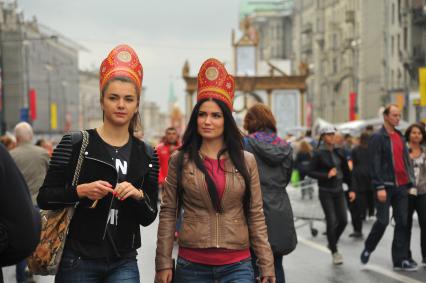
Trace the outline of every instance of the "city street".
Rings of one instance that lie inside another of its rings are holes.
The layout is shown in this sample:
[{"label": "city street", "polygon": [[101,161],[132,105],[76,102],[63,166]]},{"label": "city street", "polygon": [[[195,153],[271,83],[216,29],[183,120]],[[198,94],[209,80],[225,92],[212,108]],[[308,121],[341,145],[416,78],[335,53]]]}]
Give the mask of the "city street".
[{"label": "city street", "polygon": [[[422,267],[416,272],[393,272],[390,254],[393,227],[389,226],[384,237],[376,250],[373,254],[368,265],[362,266],[359,260],[359,255],[363,246],[363,241],[353,239],[348,237],[352,227],[348,225],[340,241],[340,248],[345,260],[344,265],[336,267],[332,265],[330,253],[326,248],[326,238],[322,233],[325,229],[325,225],[321,222],[315,222],[315,228],[319,229],[318,237],[312,237],[307,226],[298,229],[299,243],[295,251],[291,255],[284,257],[284,265],[286,276],[286,282],[295,283],[301,282],[308,283],[356,283],[360,282],[389,283],[403,282],[408,283],[417,283],[426,282],[426,268]],[[141,277],[141,282],[153,282],[154,276],[154,263],[156,243],[156,234],[158,222],[157,221],[146,229],[142,229],[142,237],[143,245],[139,252],[138,258]],[[419,228],[416,219],[413,229],[413,236],[412,243],[414,259],[421,263],[419,237]],[[15,283],[14,277],[14,268],[8,267],[3,270],[6,283]],[[53,277],[37,277],[37,282],[44,283],[54,282]],[[366,222],[364,229],[364,235],[368,232],[373,222],[372,218]]]}]

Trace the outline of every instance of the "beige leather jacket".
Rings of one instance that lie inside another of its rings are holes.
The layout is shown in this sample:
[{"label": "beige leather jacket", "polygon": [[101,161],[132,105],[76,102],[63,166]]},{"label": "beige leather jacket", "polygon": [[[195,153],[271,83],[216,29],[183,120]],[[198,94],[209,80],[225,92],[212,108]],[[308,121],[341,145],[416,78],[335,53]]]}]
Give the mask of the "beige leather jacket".
[{"label": "beige leather jacket", "polygon": [[[274,276],[273,255],[268,241],[258,171],[254,156],[250,153],[244,152],[247,167],[251,180],[251,204],[247,220],[245,216],[243,206],[243,197],[245,189],[244,179],[235,168],[228,157],[225,163],[226,187],[221,201],[222,213],[217,213],[211,202],[206,183],[204,174],[198,169],[194,163],[185,158],[183,167],[182,184],[184,191],[183,203],[184,217],[179,236],[179,245],[188,248],[221,248],[239,250],[251,247],[257,255],[259,266],[262,276]],[[177,152],[171,158],[163,193],[158,231],[156,258],[156,271],[172,268],[172,255],[177,209],[177,180],[176,176]]]}]

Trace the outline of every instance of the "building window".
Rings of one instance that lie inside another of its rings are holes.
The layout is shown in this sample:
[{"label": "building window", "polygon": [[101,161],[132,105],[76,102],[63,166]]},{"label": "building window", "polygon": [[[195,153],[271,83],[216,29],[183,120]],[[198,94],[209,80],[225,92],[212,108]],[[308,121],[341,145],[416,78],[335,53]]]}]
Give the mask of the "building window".
[{"label": "building window", "polygon": [[408,38],[407,38],[408,36],[407,27],[404,27],[403,32],[403,46],[404,50],[407,50],[407,46]]},{"label": "building window", "polygon": [[398,5],[397,9],[399,10],[397,10],[398,16],[398,21],[400,25],[401,23],[401,0],[398,0]]},{"label": "building window", "polygon": [[400,34],[398,34],[397,37],[397,52],[399,53],[401,51],[400,42]]},{"label": "building window", "polygon": [[333,58],[332,65],[332,70],[333,74],[336,74],[338,70],[337,58]]},{"label": "building window", "polygon": [[332,43],[333,41],[332,45],[333,43],[332,47],[334,50],[337,49],[337,34],[333,34],[332,39]]},{"label": "building window", "polygon": [[391,24],[394,24],[395,22],[395,5],[396,4],[392,3],[391,18]]},{"label": "building window", "polygon": [[391,36],[391,56],[395,55],[394,54],[394,36]]}]

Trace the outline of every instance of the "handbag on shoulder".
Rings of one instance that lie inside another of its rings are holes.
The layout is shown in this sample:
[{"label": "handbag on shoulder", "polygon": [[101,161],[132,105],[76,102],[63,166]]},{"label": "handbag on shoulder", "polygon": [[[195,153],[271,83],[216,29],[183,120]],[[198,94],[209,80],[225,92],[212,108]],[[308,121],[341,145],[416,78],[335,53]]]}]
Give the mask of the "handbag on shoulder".
[{"label": "handbag on shoulder", "polygon": [[[27,258],[29,270],[34,274],[43,275],[52,275],[56,274],[62,257],[62,253],[64,248],[69,226],[75,210],[75,205],[61,209],[55,210],[44,210],[40,211],[42,223],[40,242],[31,256]],[[89,135],[87,131],[82,131],[74,134],[82,135],[82,143],[72,182],[73,187],[77,185],[82,164],[84,157],[84,153],[87,147],[89,140]]]}]

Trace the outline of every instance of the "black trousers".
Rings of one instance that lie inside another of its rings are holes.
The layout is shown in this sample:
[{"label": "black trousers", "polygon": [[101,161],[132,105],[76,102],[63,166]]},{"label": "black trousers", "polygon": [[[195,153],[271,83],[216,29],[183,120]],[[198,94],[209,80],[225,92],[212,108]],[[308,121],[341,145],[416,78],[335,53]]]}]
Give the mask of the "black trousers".
[{"label": "black trousers", "polygon": [[337,243],[347,224],[347,209],[345,195],[343,191],[334,192],[330,192],[323,190],[320,187],[319,194],[319,198],[325,215],[326,221],[326,227],[328,244],[329,250],[333,253],[337,252]]},{"label": "black trousers", "polygon": [[392,246],[392,259],[394,265],[400,264],[402,260],[407,259],[408,255],[407,235],[408,227],[407,229],[408,201],[407,187],[404,186],[400,187],[386,188],[387,196],[386,202],[382,203],[376,200],[377,218],[371,230],[365,243],[365,249],[372,253],[381,239],[385,231],[390,219],[389,214],[389,208],[392,206],[395,223],[394,236]]},{"label": "black trousers", "polygon": [[367,204],[368,214],[368,216],[373,217],[375,214],[375,194],[376,194],[375,190],[371,189],[367,189],[369,190],[365,191]]},{"label": "black trousers", "polygon": [[348,201],[348,205],[351,216],[352,224],[354,232],[362,232],[363,221],[367,218],[366,217],[368,209],[368,191],[363,191],[361,192],[357,192],[356,194],[356,198],[354,202],[350,202],[349,200],[348,193],[346,193],[347,199]]},{"label": "black trousers", "polygon": [[408,219],[407,224],[408,236],[409,258],[413,258],[412,257],[410,246],[411,242],[411,233],[413,221],[413,215],[415,210],[417,212],[420,229],[420,234],[421,252],[423,259],[426,259],[426,193],[421,195],[415,196],[409,195],[408,200]]}]

